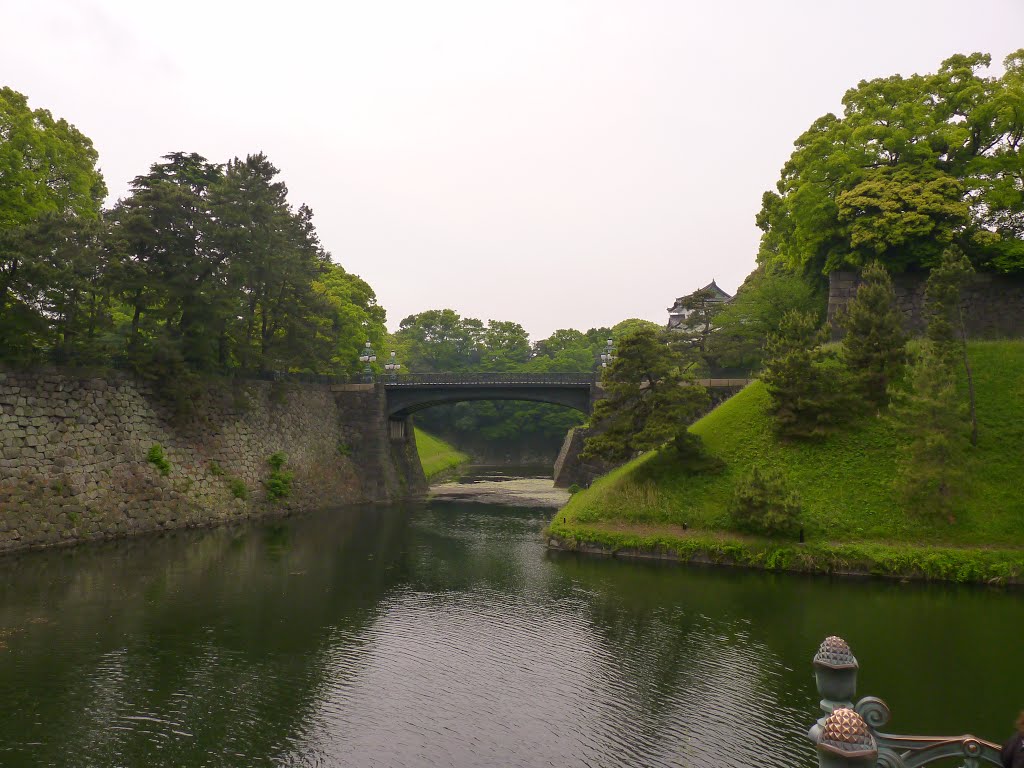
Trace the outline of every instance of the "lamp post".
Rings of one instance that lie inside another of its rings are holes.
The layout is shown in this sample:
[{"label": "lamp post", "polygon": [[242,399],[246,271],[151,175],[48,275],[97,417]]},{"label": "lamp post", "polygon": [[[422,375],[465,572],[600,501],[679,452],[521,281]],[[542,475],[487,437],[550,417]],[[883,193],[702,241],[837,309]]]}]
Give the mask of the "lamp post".
[{"label": "lamp post", "polygon": [[365,342],[365,347],[359,357],[360,362],[364,363],[364,368],[362,378],[364,383],[373,383],[374,379],[374,374],[370,364],[375,362],[377,358],[369,340]]},{"label": "lamp post", "polygon": [[383,366],[388,373],[389,380],[393,382],[397,380],[397,374],[402,365],[396,361],[396,355],[395,351],[391,351],[389,361]]},{"label": "lamp post", "polygon": [[607,368],[612,364],[616,357],[616,350],[613,345],[613,339],[609,338],[606,341],[606,345],[599,356],[602,368]]}]

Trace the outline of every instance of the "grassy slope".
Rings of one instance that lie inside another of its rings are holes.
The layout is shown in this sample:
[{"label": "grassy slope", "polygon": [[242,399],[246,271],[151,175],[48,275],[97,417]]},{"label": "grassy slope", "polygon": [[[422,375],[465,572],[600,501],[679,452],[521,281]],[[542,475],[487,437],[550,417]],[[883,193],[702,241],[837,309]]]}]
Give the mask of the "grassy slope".
[{"label": "grassy slope", "polygon": [[469,461],[470,456],[459,451],[449,444],[417,428],[415,434],[417,449],[427,482],[443,471],[454,468]]},{"label": "grassy slope", "polygon": [[736,479],[751,465],[778,467],[802,499],[808,543],[823,547],[860,542],[859,550],[905,544],[953,547],[1003,548],[1019,547],[1024,526],[1024,499],[1017,487],[1024,474],[1024,342],[978,342],[970,345],[978,401],[979,443],[968,461],[968,480],[954,523],[935,520],[918,510],[903,510],[893,490],[901,435],[885,418],[869,417],[821,442],[789,445],[776,441],[767,411],[768,397],[763,385],[756,382],[694,425],[693,430],[703,437],[710,451],[726,461],[726,472],[709,478],[680,475],[664,457],[650,453],[603,477],[588,491],[575,495],[552,525],[552,534],[616,545],[680,545],[684,539],[706,539],[713,531],[717,542],[728,529],[727,506]]}]

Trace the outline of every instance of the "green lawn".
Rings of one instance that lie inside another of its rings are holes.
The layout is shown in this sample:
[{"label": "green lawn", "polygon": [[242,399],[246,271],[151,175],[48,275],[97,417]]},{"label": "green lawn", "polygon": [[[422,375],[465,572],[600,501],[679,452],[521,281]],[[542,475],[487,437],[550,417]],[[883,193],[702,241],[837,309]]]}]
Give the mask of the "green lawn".
[{"label": "green lawn", "polygon": [[786,444],[774,438],[766,389],[756,381],[691,427],[703,437],[710,452],[724,460],[727,468],[721,475],[690,477],[677,472],[668,456],[650,452],[599,479],[592,488],[574,496],[552,525],[552,533],[590,540],[598,533],[661,535],[687,527],[686,537],[729,532],[727,506],[737,479],[752,465],[777,468],[801,498],[807,542],[825,546],[854,543],[883,546],[902,545],[986,548],[1019,548],[1024,540],[1024,495],[1018,485],[1024,478],[1024,342],[973,342],[969,350],[975,373],[979,424],[979,444],[968,457],[968,479],[952,522],[928,514],[926,510],[903,509],[894,490],[900,434],[893,424],[879,415],[864,418],[819,442]]},{"label": "green lawn", "polygon": [[459,451],[449,444],[417,428],[415,432],[416,446],[424,473],[428,482],[437,475],[446,470],[452,469],[471,460],[468,455]]}]

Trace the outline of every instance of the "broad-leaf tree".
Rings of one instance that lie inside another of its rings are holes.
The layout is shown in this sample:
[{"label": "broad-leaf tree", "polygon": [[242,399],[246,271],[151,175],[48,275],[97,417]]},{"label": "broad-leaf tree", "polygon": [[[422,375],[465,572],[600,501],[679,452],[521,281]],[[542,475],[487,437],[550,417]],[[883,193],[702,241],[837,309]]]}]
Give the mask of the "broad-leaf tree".
[{"label": "broad-leaf tree", "polygon": [[926,269],[937,264],[944,249],[953,243],[964,249],[978,266],[1004,272],[1024,272],[1024,56],[1024,48],[1005,58],[1005,73],[999,79],[983,74],[991,62],[988,54],[955,55],[943,62],[936,73],[865,80],[845,93],[843,116],[828,114],[818,119],[795,141],[796,149],[782,170],[776,191],[765,193],[757,224],[763,230],[759,262],[782,264],[813,279],[838,268],[859,268],[876,259],[892,271]]}]

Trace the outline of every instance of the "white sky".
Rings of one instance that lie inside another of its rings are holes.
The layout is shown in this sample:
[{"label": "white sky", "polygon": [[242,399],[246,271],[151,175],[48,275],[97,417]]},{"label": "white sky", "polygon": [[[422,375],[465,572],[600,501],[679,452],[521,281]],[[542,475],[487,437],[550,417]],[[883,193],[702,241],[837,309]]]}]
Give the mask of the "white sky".
[{"label": "white sky", "polygon": [[773,187],[795,139],[818,115],[840,110],[842,93],[863,78],[931,71],[953,52],[989,51],[995,63],[1024,44],[1023,0],[890,0],[690,3],[647,0],[365,0],[357,2],[182,0],[0,0],[0,81],[77,126],[96,143],[112,201],[159,156],[177,150],[198,152],[215,162],[263,150],[281,170],[293,203],[310,204],[323,242],[337,261],[372,284],[394,328],[406,314],[448,306],[468,316],[520,321],[535,339],[563,326],[584,329],[636,316],[664,322],[673,299],[714,279],[731,293],[753,267],[759,234],[753,222],[763,191]]}]

